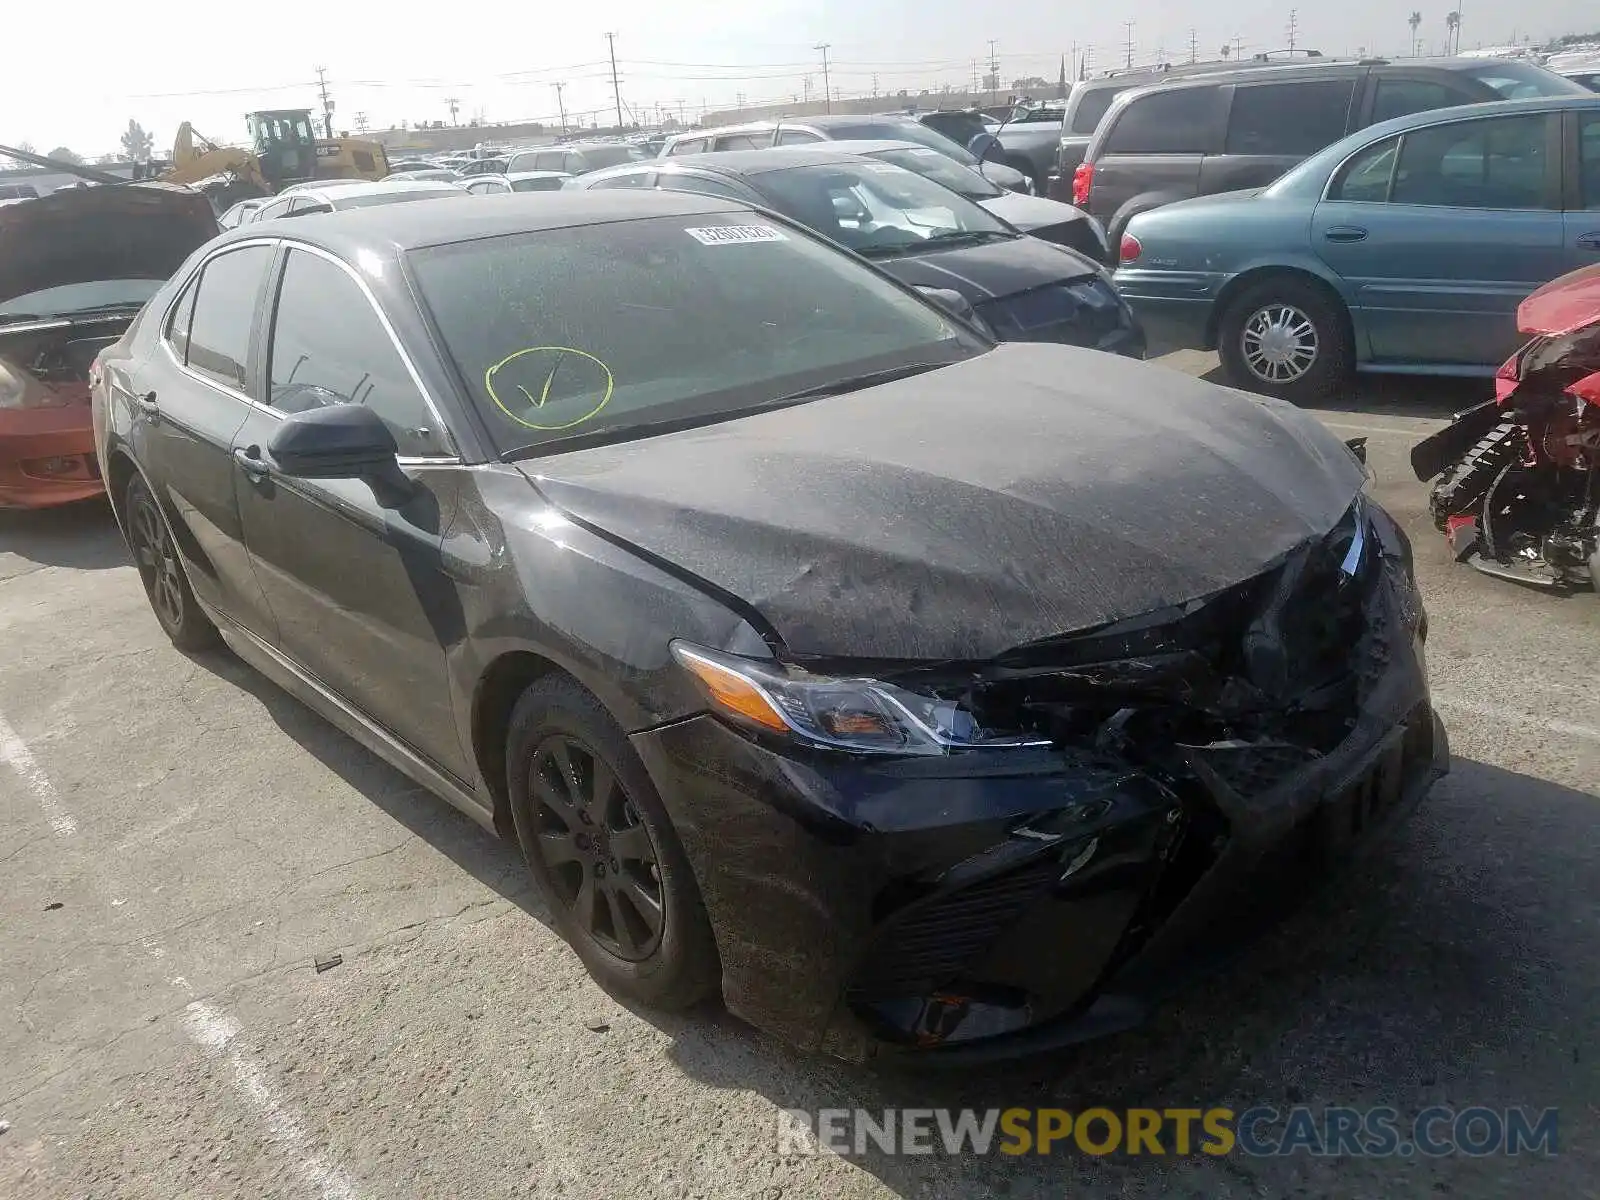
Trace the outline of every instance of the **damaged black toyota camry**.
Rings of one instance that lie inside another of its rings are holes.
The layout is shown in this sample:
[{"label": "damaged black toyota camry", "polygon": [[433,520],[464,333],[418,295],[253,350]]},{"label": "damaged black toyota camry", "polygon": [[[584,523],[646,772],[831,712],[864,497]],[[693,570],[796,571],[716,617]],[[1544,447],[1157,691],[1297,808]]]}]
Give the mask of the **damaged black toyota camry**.
[{"label": "damaged black toyota camry", "polygon": [[1364,493],[1365,469],[1352,450],[1299,410],[1108,354],[1053,345],[993,343],[897,281],[781,218],[714,197],[620,191],[465,199],[245,227],[199,250],[94,369],[95,425],[110,494],[161,625],[178,646],[198,651],[219,639],[376,752],[520,847],[561,931],[603,985],[646,1004],[681,1007],[718,992],[735,1013],[799,1045],[853,1058],[904,1051],[943,1059],[1022,1053],[1132,1025],[1172,987],[1283,910],[1277,898],[1414,805],[1448,763],[1423,668],[1426,626],[1404,534]]}]

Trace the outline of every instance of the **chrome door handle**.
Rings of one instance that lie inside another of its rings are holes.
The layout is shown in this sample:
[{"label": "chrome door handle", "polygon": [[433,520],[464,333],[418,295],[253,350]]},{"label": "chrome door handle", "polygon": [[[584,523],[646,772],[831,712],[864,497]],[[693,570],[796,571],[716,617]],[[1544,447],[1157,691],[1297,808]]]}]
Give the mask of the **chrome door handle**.
[{"label": "chrome door handle", "polygon": [[1600,232],[1592,232],[1581,235],[1576,238],[1576,245],[1580,248],[1588,250],[1600,250]]},{"label": "chrome door handle", "polygon": [[1325,239],[1332,242],[1350,243],[1364,241],[1369,233],[1365,228],[1353,226],[1334,226],[1327,229],[1324,233]]},{"label": "chrome door handle", "polygon": [[134,397],[134,405],[140,413],[152,417],[159,417],[160,411],[155,391],[151,391],[141,396]]},{"label": "chrome door handle", "polygon": [[256,483],[266,479],[270,469],[268,463],[259,456],[259,447],[234,447],[232,454],[235,461],[248,477]]}]

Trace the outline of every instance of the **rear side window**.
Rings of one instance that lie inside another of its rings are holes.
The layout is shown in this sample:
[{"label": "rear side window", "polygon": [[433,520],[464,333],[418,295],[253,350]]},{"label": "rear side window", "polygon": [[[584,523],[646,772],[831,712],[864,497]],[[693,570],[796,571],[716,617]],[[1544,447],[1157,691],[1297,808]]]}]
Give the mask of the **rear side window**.
[{"label": "rear side window", "polygon": [[1411,79],[1380,77],[1376,82],[1376,91],[1371,120],[1374,124],[1405,115],[1471,102],[1468,98],[1437,82]]},{"label": "rear side window", "polygon": [[787,128],[780,130],[777,142],[780,146],[816,143],[822,140],[818,135],[808,131],[799,129]]},{"label": "rear side window", "polygon": [[1279,84],[1238,86],[1234,92],[1225,147],[1226,153],[1244,155],[1310,155],[1340,139],[1346,131],[1355,79],[1312,81]]},{"label": "rear side window", "polygon": [[685,155],[705,152],[707,148],[707,139],[701,138],[684,140],[674,143],[669,152],[670,155]]},{"label": "rear side window", "polygon": [[1205,154],[1211,147],[1210,115],[1215,91],[1211,88],[1185,88],[1180,90],[1157,92],[1135,98],[1123,111],[1110,131],[1105,152],[1119,154]]},{"label": "rear side window", "polygon": [[1092,135],[1105,115],[1114,99],[1123,89],[1107,87],[1105,88],[1086,90],[1072,117],[1071,132],[1080,135]]},{"label": "rear side window", "polygon": [[1387,201],[1399,139],[1391,138],[1371,146],[1354,156],[1345,166],[1329,192],[1328,199],[1354,202],[1382,202]]},{"label": "rear side window", "polygon": [[716,138],[715,147],[717,151],[730,151],[766,148],[772,146],[772,134],[768,132],[758,132],[726,135]]},{"label": "rear side window", "polygon": [[240,392],[248,389],[247,362],[253,324],[274,250],[267,246],[251,246],[217,255],[205,265],[199,283],[186,351],[186,364],[192,369]]},{"label": "rear side window", "polygon": [[449,454],[449,446],[393,342],[363,291],[343,269],[320,256],[293,250],[287,260],[276,306],[270,353],[271,406],[292,413],[343,403],[362,404],[374,410],[394,434],[400,455],[423,456]]},{"label": "rear side window", "polygon": [[1541,114],[1452,123],[1415,131],[1404,136],[1392,193],[1394,203],[1496,209],[1537,209],[1545,206],[1546,182],[1546,118]]},{"label": "rear side window", "polygon": [[624,172],[603,178],[590,185],[591,190],[632,189],[649,188],[652,184],[653,171],[636,171],[634,172]]},{"label": "rear side window", "polygon": [[190,326],[198,287],[198,275],[187,286],[171,314],[166,331],[166,336],[180,362],[186,359]]},{"label": "rear side window", "polygon": [[749,198],[736,187],[721,180],[709,177],[678,172],[666,172],[661,175],[657,184],[664,189],[690,192],[749,203]]}]

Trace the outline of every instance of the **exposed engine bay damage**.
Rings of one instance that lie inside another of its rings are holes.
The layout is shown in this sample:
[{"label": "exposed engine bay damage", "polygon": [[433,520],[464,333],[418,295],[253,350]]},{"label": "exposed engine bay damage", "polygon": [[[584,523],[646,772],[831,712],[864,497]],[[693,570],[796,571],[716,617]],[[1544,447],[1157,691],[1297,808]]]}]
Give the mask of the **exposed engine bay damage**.
[{"label": "exposed engine bay damage", "polygon": [[[1121,976],[1155,973],[1233,936],[1221,900],[1247,878],[1246,908],[1271,904],[1255,887],[1276,868],[1298,881],[1337,861],[1356,840],[1416,799],[1444,769],[1445,751],[1427,695],[1421,656],[1426,621],[1411,577],[1410,546],[1390,517],[1358,501],[1329,535],[1300,546],[1258,576],[1203,599],[1084,633],[1020,647],[980,666],[925,668],[894,677],[896,685],[952,699],[993,736],[1048,739],[1051,754],[1077,763],[1082,781],[1070,810],[1019,824],[991,851],[897,889],[881,902],[887,916],[861,962],[846,1001],[879,1039],[926,1048],[1009,1034],[1077,1015],[1092,1037],[1122,1002]],[[1041,975],[1036,953],[1047,944],[1063,965]],[[1119,1018],[1130,1025],[1142,1015],[1130,1000]]]},{"label": "exposed engine bay damage", "polygon": [[1597,519],[1600,515],[1600,322],[1574,333],[1534,341],[1500,371],[1498,400],[1462,415],[1449,429],[1418,447],[1413,461],[1418,473],[1438,464],[1429,444],[1452,434],[1456,444],[1468,443],[1464,453],[1445,468],[1431,495],[1431,512],[1459,561],[1469,561],[1481,571],[1515,582],[1549,589],[1570,590],[1594,587],[1597,564]]},{"label": "exposed engine bay damage", "polygon": [[65,321],[13,331],[0,330],[0,395],[15,397],[6,407],[33,408],[89,404],[89,373],[96,355],[119,338],[131,320],[126,316],[75,325]]}]

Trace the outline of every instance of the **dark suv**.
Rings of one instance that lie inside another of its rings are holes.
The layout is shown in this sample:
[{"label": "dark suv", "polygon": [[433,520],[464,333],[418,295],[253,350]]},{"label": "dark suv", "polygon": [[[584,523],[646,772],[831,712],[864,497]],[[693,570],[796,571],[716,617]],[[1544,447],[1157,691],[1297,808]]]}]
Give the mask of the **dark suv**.
[{"label": "dark suv", "polygon": [[1184,198],[1265,186],[1301,160],[1357,129],[1412,112],[1504,99],[1585,94],[1581,86],[1542,68],[1506,59],[1371,60],[1269,66],[1179,78],[1123,92],[1114,99],[1073,177],[1073,201],[1103,221],[1114,248],[1132,216]]}]

